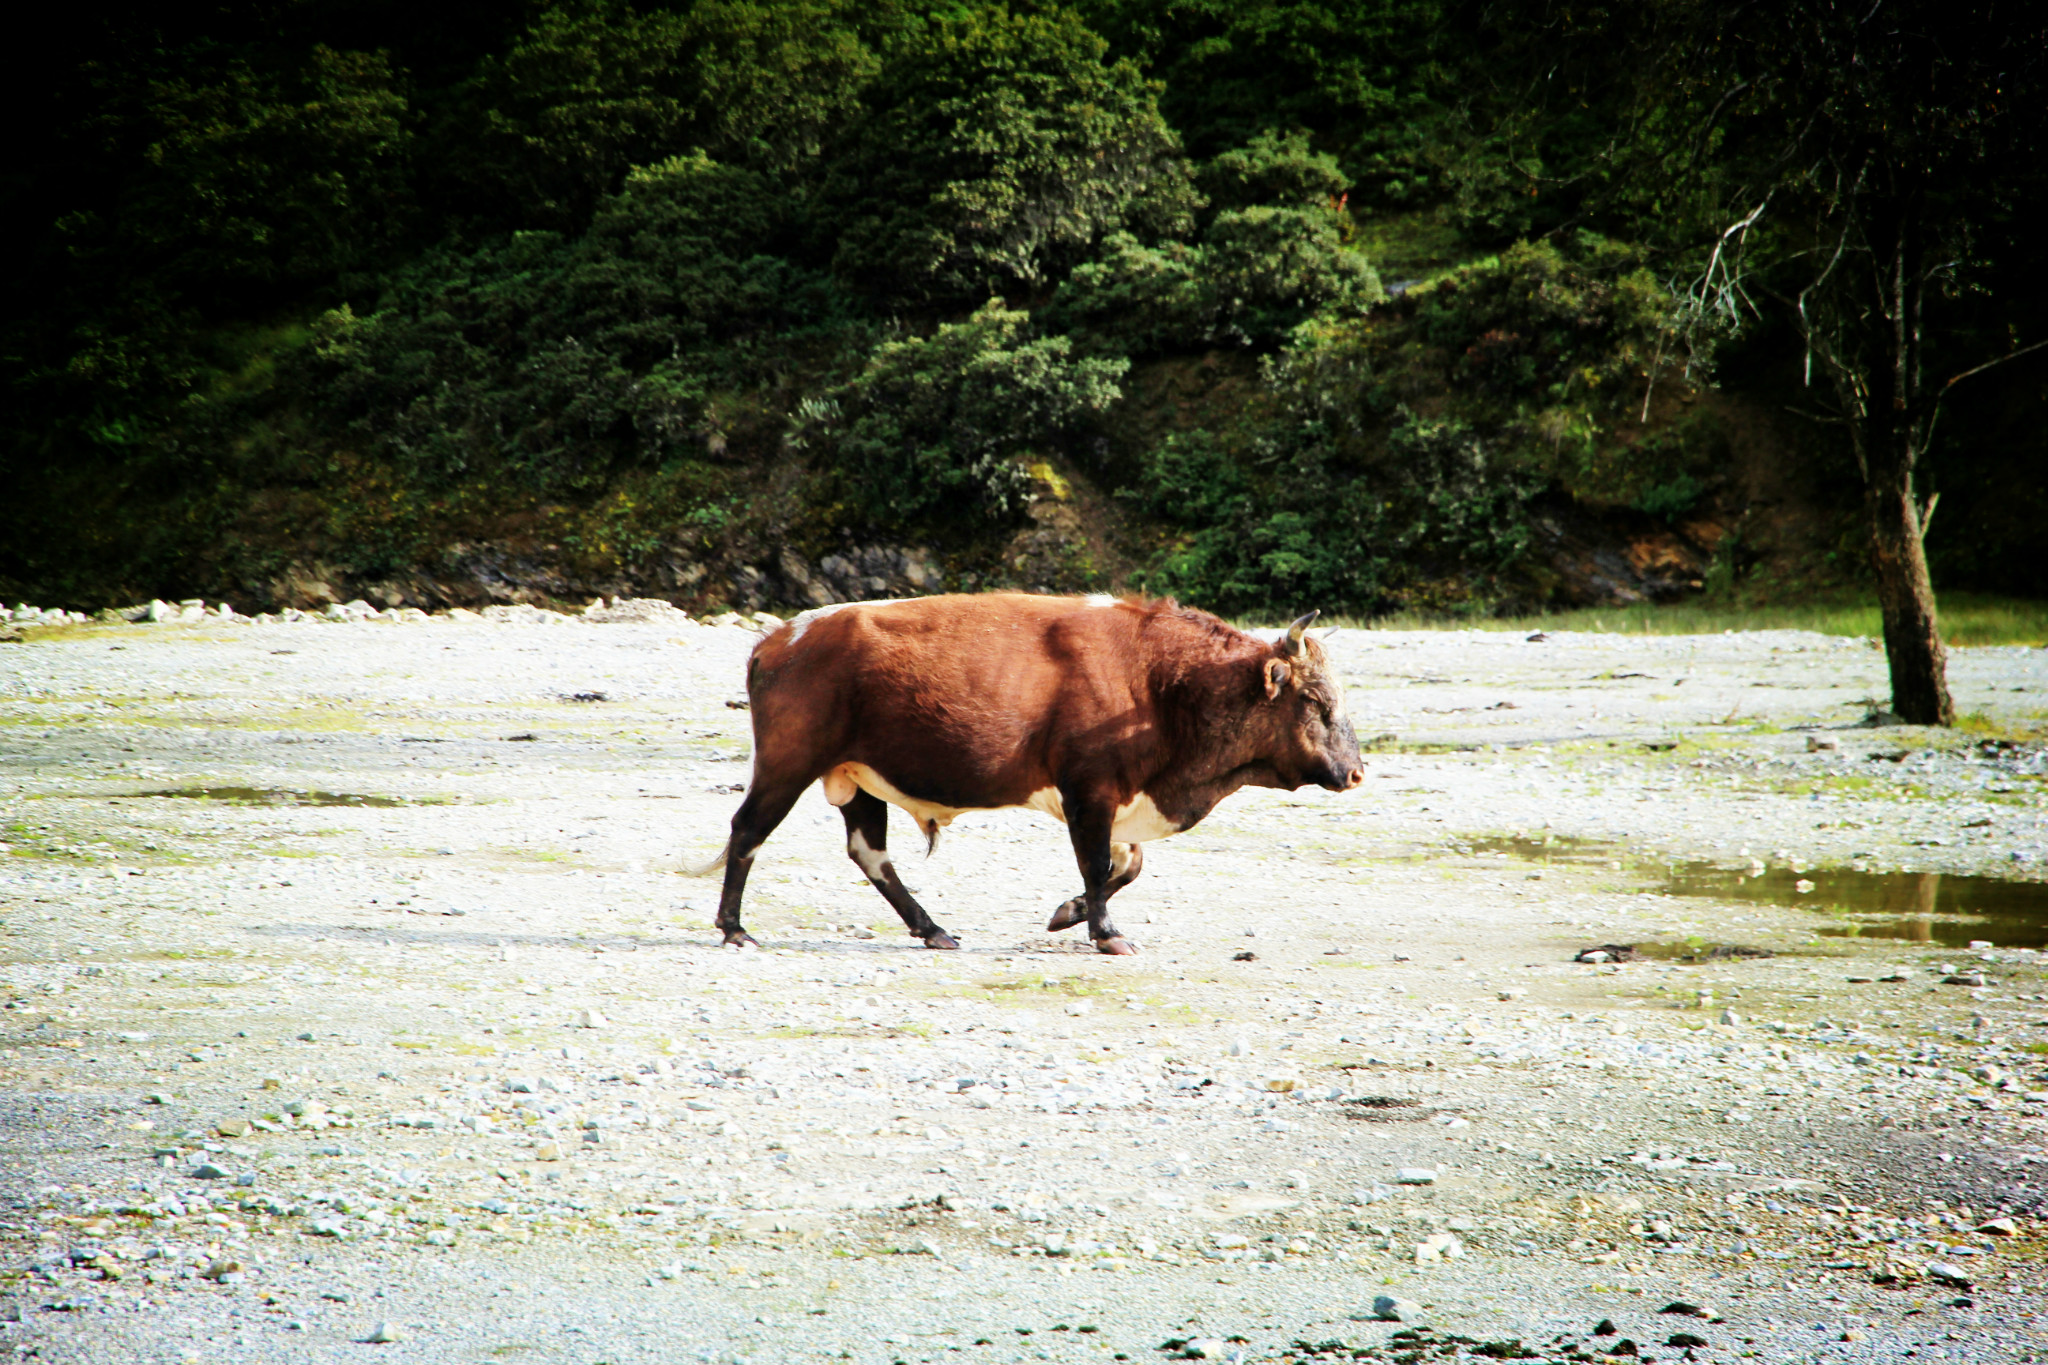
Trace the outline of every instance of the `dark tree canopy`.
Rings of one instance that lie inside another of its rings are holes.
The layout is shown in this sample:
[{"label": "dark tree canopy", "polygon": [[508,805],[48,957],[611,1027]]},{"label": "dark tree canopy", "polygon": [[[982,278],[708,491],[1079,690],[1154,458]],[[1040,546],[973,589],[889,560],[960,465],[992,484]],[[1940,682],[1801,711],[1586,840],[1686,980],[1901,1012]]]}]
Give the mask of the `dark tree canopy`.
[{"label": "dark tree canopy", "polygon": [[1122,578],[1227,610],[1480,610],[1563,599],[1541,555],[1574,516],[1697,537],[1725,584],[1744,572],[1735,522],[1730,412],[1819,434],[1780,439],[1827,493],[1813,581],[1881,593],[1901,705],[1942,716],[1935,583],[2048,593],[2043,310],[2042,17],[2017,2],[1661,0],[1628,8],[1566,0],[1109,0],[854,4],[839,0],[562,0],[404,7],[384,0],[77,6],[5,54],[22,139],[0,186],[9,270],[0,329],[0,492],[15,513],[0,546],[0,590],[106,603],[147,593],[252,592],[301,560],[347,575],[428,576],[477,541],[615,583],[649,573],[710,603],[782,551],[920,538],[942,546],[968,583],[1103,584],[1093,550],[1040,554],[1075,479],[1119,538]]}]

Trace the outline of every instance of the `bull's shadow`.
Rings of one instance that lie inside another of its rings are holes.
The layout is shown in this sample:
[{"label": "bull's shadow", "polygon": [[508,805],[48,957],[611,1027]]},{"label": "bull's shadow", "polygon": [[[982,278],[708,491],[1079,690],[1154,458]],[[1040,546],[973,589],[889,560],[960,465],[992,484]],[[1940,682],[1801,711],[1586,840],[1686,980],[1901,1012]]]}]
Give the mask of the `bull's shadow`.
[{"label": "bull's shadow", "polygon": [[[580,951],[631,952],[665,950],[713,955],[729,951],[721,944],[645,935],[611,934],[598,938],[551,934],[472,930],[439,931],[411,927],[343,926],[303,924],[273,924],[248,927],[243,932],[274,939],[346,941],[373,944],[476,948],[527,947]],[[786,948],[832,956],[877,955],[922,950],[919,941],[879,938],[870,942],[792,938],[772,940],[768,948]],[[982,952],[1009,954],[1048,952],[1044,944],[1006,944],[980,948]],[[109,953],[102,960],[119,960]]]}]

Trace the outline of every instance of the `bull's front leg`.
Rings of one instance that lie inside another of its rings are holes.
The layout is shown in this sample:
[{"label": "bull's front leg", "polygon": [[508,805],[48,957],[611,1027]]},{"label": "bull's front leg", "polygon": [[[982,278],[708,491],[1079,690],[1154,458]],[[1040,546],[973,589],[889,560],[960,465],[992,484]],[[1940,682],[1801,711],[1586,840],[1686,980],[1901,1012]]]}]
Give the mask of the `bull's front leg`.
[{"label": "bull's front leg", "polygon": [[[1081,900],[1093,942],[1100,952],[1115,955],[1134,954],[1138,949],[1121,935],[1108,918],[1107,901],[1115,886],[1117,873],[1129,867],[1120,867],[1114,850],[1131,846],[1114,844],[1111,837],[1114,814],[1114,804],[1093,798],[1062,794],[1070,836],[1084,884]],[[1066,906],[1055,917],[1055,924],[1066,911]]]},{"label": "bull's front leg", "polygon": [[[1104,889],[1105,901],[1137,879],[1143,865],[1142,845],[1133,843],[1111,843],[1111,876]],[[1057,908],[1047,925],[1047,932],[1058,932],[1083,922],[1088,918],[1085,896],[1075,896]]]}]

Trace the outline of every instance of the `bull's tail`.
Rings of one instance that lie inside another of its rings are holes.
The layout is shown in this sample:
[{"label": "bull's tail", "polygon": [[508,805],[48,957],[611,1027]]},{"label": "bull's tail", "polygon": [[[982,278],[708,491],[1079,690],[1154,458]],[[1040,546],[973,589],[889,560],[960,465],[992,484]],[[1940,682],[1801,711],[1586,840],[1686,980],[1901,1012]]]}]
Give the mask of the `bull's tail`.
[{"label": "bull's tail", "polygon": [[731,848],[730,839],[728,842],[710,862],[698,867],[685,869],[683,875],[696,878],[708,878],[725,867],[729,859]]}]

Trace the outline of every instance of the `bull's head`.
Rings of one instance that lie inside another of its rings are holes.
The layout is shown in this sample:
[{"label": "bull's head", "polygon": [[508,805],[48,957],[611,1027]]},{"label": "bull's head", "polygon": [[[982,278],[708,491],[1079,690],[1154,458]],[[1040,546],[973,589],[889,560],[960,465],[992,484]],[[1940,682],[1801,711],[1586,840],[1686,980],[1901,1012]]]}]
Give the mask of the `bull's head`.
[{"label": "bull's head", "polygon": [[1273,652],[1263,665],[1267,701],[1280,710],[1275,766],[1287,787],[1294,788],[1312,783],[1333,791],[1345,791],[1363,782],[1362,760],[1355,733],[1346,711],[1342,689],[1330,671],[1322,645],[1305,634],[1320,613],[1311,612],[1294,622],[1272,648]]}]

